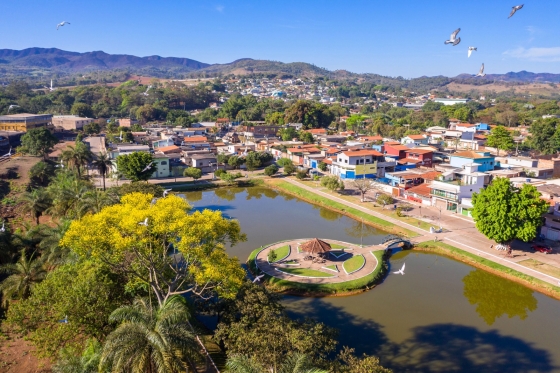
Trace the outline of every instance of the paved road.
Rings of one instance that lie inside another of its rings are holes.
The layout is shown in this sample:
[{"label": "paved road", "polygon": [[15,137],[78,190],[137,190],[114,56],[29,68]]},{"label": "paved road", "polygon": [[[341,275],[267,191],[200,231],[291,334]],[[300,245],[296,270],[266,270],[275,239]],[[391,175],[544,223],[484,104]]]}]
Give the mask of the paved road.
[{"label": "paved road", "polygon": [[[440,210],[433,207],[414,205],[414,210],[407,214],[420,217],[420,210],[423,217],[420,219],[442,226],[446,233],[432,234],[418,227],[387,216],[367,208],[356,197],[356,203],[350,202],[317,188],[310,187],[287,177],[286,181],[328,199],[350,206],[368,214],[380,218],[407,229],[414,231],[420,235],[412,239],[412,243],[417,243],[437,239],[476,255],[498,263],[556,286],[560,285],[560,279],[516,263],[531,258],[549,264],[560,269],[560,255],[557,250],[552,254],[534,253],[529,251],[526,245],[519,243],[513,244],[515,258],[505,258],[503,254],[490,246],[496,244],[484,236],[477,230],[472,220],[455,214],[442,211],[439,219]],[[373,196],[368,197],[373,201]]]}]

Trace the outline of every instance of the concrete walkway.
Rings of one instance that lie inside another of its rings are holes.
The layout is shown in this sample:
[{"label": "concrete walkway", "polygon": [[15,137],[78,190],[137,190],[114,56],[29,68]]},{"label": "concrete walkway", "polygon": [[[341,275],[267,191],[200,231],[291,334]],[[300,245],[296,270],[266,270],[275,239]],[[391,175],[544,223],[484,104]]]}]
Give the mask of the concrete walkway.
[{"label": "concrete walkway", "polygon": [[[266,247],[258,253],[255,259],[257,267],[263,272],[273,277],[285,280],[296,282],[312,284],[321,284],[340,283],[358,279],[366,276],[370,274],[376,269],[379,264],[377,258],[370,252],[385,249],[384,245],[367,246],[361,247],[357,245],[339,241],[322,239],[327,243],[340,245],[344,247],[347,253],[337,257],[331,254],[325,256],[326,263],[314,263],[309,260],[303,260],[307,253],[297,251],[298,247],[302,244],[312,239],[310,238],[302,238],[273,244]],[[349,274],[344,271],[343,262],[357,255],[362,255],[365,260],[363,267],[356,271]],[[284,268],[296,268],[316,270],[331,276],[329,277],[308,277],[292,274],[282,271]],[[271,264],[268,260],[268,256],[271,251],[287,245],[290,245],[290,252],[288,256],[277,262]],[[338,273],[324,268],[332,265],[337,265]],[[296,265],[283,264],[289,261],[297,261]],[[333,249],[334,253],[341,249]]]},{"label": "concrete walkway", "polygon": [[[416,210],[420,210],[424,216],[431,214],[437,218],[437,222],[433,219],[428,219],[418,216],[421,220],[434,222],[434,226],[440,225],[445,229],[445,233],[434,234],[408,223],[393,218],[367,208],[357,199],[357,203],[350,202],[331,194],[303,184],[293,179],[285,178],[285,181],[325,198],[348,206],[412,231],[420,235],[411,239],[411,243],[420,243],[437,239],[455,247],[513,269],[556,286],[560,286],[560,278],[523,266],[517,262],[532,258],[560,269],[560,254],[557,249],[551,254],[536,253],[529,250],[527,246],[519,243],[513,245],[514,253],[514,258],[506,258],[502,253],[490,247],[495,243],[484,236],[477,230],[472,220],[443,212],[439,218],[440,210],[435,213],[435,209],[428,206],[415,206]],[[406,213],[412,217],[414,210]],[[405,202],[414,205],[410,200]]]}]

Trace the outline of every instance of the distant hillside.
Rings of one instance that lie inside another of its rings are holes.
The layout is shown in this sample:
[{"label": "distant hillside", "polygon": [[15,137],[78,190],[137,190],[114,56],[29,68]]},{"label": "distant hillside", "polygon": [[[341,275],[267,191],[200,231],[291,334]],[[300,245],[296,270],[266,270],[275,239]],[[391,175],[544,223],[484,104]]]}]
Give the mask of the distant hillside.
[{"label": "distant hillside", "polygon": [[208,67],[210,65],[186,58],[164,57],[157,56],[139,57],[128,55],[113,55],[100,51],[82,53],[65,51],[54,48],[29,48],[20,51],[7,49],[0,49],[0,67],[6,66],[24,68],[36,68],[77,72],[96,70],[131,69],[135,70],[149,68],[174,70],[183,72],[187,72]]},{"label": "distant hillside", "polygon": [[[30,48],[21,50],[0,49],[0,74],[3,83],[14,79],[26,79],[31,82],[44,81],[45,77],[56,73],[59,79],[64,75],[68,76],[68,84],[79,84],[72,81],[72,76],[91,71],[119,71],[121,75],[111,77],[110,83],[123,74],[135,74],[169,79],[184,78],[201,78],[232,74],[239,75],[259,74],[266,75],[302,77],[322,77],[344,81],[365,82],[397,88],[401,88],[420,93],[444,87],[452,83],[481,87],[499,82],[510,84],[545,83],[560,83],[560,74],[534,73],[525,71],[502,74],[490,74],[483,78],[475,78],[467,74],[462,74],[455,77],[436,76],[407,79],[400,77],[389,77],[371,73],[359,74],[343,70],[332,71],[304,62],[285,63],[281,62],[246,58],[223,64],[209,64],[186,58],[152,56],[140,57],[130,55],[110,54],[100,51],[82,53],[65,51],[54,48]],[[86,84],[94,84],[94,80]]]}]

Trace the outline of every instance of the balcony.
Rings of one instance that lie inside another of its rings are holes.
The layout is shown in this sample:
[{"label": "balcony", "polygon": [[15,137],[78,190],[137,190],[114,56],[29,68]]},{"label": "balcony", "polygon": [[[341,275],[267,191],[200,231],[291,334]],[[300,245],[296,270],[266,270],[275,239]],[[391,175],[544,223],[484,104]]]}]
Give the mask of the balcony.
[{"label": "balcony", "polygon": [[458,198],[457,194],[442,190],[435,189],[431,189],[430,194],[433,196],[439,197],[453,201],[458,201],[459,198]]}]

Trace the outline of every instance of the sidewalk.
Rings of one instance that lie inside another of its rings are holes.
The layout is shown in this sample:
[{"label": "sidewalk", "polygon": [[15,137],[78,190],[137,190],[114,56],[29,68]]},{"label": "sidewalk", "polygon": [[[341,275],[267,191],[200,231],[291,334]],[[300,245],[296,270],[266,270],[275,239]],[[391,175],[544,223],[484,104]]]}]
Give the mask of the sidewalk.
[{"label": "sidewalk", "polygon": [[[560,278],[532,269],[517,263],[527,259],[533,259],[560,269],[560,255],[557,250],[552,254],[535,253],[526,250],[525,245],[515,244],[513,248],[522,251],[521,255],[517,252],[515,258],[506,258],[490,246],[496,244],[484,236],[476,229],[474,222],[442,211],[440,224],[438,223],[440,211],[428,206],[421,207],[423,221],[433,221],[435,227],[440,225],[447,231],[437,234],[432,234],[411,224],[395,219],[365,207],[363,203],[357,197],[354,203],[325,192],[317,188],[310,187],[290,178],[283,179],[296,186],[326,198],[352,207],[366,213],[415,232],[421,235],[413,238],[412,242],[417,243],[429,241],[435,238],[448,244],[483,258],[487,259],[541,280],[556,286],[560,286]],[[420,220],[420,206],[410,203],[416,207],[411,211],[406,213],[411,216],[416,214],[416,218]],[[424,218],[430,215],[436,216],[436,220]]]}]

